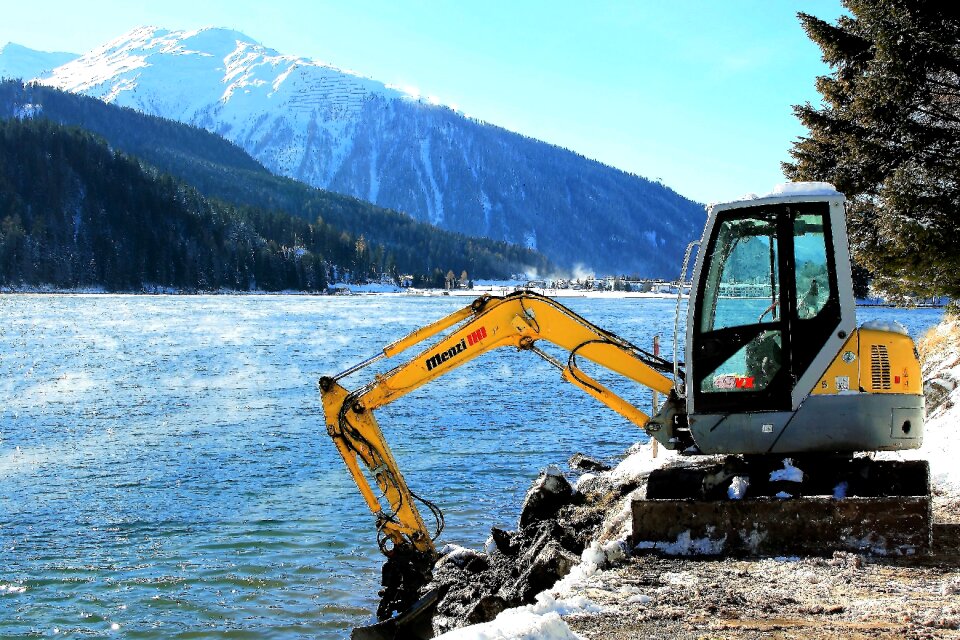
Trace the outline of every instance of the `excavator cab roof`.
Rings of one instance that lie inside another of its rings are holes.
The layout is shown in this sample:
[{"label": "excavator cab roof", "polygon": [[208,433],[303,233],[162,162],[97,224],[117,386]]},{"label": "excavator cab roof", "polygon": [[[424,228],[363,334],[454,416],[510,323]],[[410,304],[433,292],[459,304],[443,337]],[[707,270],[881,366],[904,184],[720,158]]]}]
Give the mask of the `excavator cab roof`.
[{"label": "excavator cab roof", "polygon": [[825,182],[791,182],[776,185],[770,192],[764,195],[747,194],[735,200],[712,203],[707,207],[710,212],[731,208],[738,208],[746,206],[754,206],[771,201],[777,201],[781,202],[791,199],[798,201],[810,201],[816,199],[834,199],[845,200],[844,195],[838,191],[833,185]]}]

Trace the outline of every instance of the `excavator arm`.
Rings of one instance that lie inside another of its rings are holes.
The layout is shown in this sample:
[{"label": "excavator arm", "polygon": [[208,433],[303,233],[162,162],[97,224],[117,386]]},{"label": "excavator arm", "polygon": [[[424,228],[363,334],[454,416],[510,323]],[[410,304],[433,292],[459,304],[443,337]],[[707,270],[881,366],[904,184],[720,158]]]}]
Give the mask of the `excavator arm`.
[{"label": "excavator arm", "polygon": [[[596,326],[550,298],[522,290],[502,297],[483,295],[468,306],[385,347],[382,353],[333,377],[324,377],[319,382],[328,431],[375,518],[380,548],[387,556],[406,555],[431,566],[437,556],[432,537],[415,504],[416,499],[427,505],[437,519],[437,536],[442,528],[442,514],[433,504],[416,496],[407,485],[372,412],[492,349],[509,346],[534,352],[561,370],[562,377],[642,428],[650,416],[585,374],[576,363],[581,356],[662,394],[669,394],[676,383],[665,374],[673,372],[673,365]],[[351,393],[337,381],[377,361],[398,354],[453,327],[449,334],[416,356]],[[565,364],[536,346],[542,339],[570,352]]]}]

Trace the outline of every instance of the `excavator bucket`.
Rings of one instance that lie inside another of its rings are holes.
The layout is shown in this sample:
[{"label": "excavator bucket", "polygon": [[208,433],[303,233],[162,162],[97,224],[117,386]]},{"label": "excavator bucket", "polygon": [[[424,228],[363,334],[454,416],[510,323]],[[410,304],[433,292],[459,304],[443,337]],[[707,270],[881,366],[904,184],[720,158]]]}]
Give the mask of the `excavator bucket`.
[{"label": "excavator bucket", "polygon": [[372,625],[355,628],[351,634],[351,640],[425,640],[433,637],[432,619],[435,612],[437,603],[442,595],[441,589],[433,589],[417,601],[411,608],[392,618]]},{"label": "excavator bucket", "polygon": [[[637,551],[647,550],[668,556],[689,555],[740,556],[827,555],[837,550],[880,556],[926,554],[931,550],[931,510],[928,463],[921,461],[899,462],[876,462],[868,460],[851,460],[828,469],[818,469],[819,475],[791,487],[770,483],[756,489],[755,495],[733,500],[726,496],[704,497],[702,479],[710,476],[710,469],[665,469],[651,474],[647,499],[632,502],[633,531],[632,539]],[[696,492],[697,480],[701,480],[699,496],[688,495]]]}]

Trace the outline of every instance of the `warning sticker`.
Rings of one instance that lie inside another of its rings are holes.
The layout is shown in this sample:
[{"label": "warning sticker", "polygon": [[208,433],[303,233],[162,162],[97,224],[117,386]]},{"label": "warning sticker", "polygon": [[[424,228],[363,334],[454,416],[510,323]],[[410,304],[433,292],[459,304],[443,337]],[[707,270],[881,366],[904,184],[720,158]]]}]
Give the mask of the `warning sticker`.
[{"label": "warning sticker", "polygon": [[844,391],[848,391],[850,387],[850,380],[849,376],[835,376],[835,382],[836,388],[838,392]]},{"label": "warning sticker", "polygon": [[713,383],[714,388],[727,390],[742,389],[754,389],[754,376],[745,376],[730,374],[715,376]]}]

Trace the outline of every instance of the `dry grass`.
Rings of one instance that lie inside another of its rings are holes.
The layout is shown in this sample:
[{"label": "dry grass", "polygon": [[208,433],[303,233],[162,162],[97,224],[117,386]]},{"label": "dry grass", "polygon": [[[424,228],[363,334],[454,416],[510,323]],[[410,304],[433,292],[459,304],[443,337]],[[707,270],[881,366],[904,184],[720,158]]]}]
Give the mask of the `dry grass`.
[{"label": "dry grass", "polygon": [[918,341],[917,346],[920,357],[923,364],[941,359],[960,345],[960,316],[946,316],[942,322],[928,330],[926,334]]},{"label": "dry grass", "polygon": [[954,392],[960,384],[960,316],[948,315],[942,322],[929,330],[917,343],[917,349],[920,356],[927,418],[934,419],[953,409],[957,401]]}]

